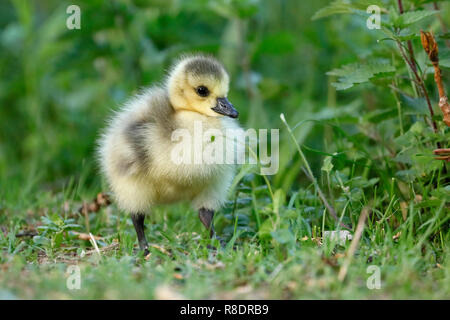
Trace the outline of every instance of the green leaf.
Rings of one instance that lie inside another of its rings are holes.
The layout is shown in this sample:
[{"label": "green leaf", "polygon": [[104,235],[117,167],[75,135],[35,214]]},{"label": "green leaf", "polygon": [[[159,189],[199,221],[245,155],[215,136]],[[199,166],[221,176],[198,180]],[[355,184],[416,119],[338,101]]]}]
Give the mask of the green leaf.
[{"label": "green leaf", "polygon": [[420,202],[416,204],[415,205],[416,208],[428,208],[439,207],[442,203],[443,200],[439,199],[431,199],[429,200],[425,200]]},{"label": "green leaf", "polygon": [[447,186],[443,187],[442,187],[431,191],[431,194],[435,197],[441,200],[449,199],[450,201],[450,185]]},{"label": "green leaf", "polygon": [[445,32],[447,33],[444,33],[440,35],[437,36],[438,38],[443,39],[450,39],[450,32]]},{"label": "green leaf", "polygon": [[420,6],[425,4],[428,3],[436,2],[436,0],[408,0],[416,6]]},{"label": "green leaf", "polygon": [[321,170],[326,172],[329,173],[330,173],[333,168],[332,159],[332,157],[330,156],[328,156],[324,158],[324,162],[322,166]]},{"label": "green leaf", "polygon": [[271,235],[271,233],[274,227],[273,223],[271,219],[266,219],[261,226],[258,233],[261,240],[266,239],[270,239]]},{"label": "green leaf", "polygon": [[439,66],[441,67],[450,68],[450,58],[445,58],[447,59],[440,59],[439,62]]},{"label": "green leaf", "polygon": [[450,68],[450,49],[444,47],[439,49],[439,66],[442,67],[446,68]]},{"label": "green leaf", "polygon": [[414,170],[403,170],[399,171],[394,175],[402,181],[409,183],[413,182],[416,178],[418,173]]},{"label": "green leaf", "polygon": [[367,114],[363,117],[366,121],[374,123],[379,123],[385,120],[387,120],[397,116],[398,112],[396,108],[392,108],[388,109],[376,110]]},{"label": "green leaf", "polygon": [[354,63],[345,65],[338,69],[334,69],[328,72],[327,71],[327,75],[338,76],[338,82],[332,83],[333,86],[338,90],[342,90],[350,88],[355,84],[367,82],[376,76],[381,75],[384,73],[391,73],[395,72],[395,67],[387,62],[386,60],[375,60],[377,61],[370,62],[366,64]]},{"label": "green leaf", "polygon": [[47,238],[43,236],[35,236],[33,237],[33,241],[35,244],[42,245],[49,245],[51,241]]},{"label": "green leaf", "polygon": [[415,23],[425,18],[435,14],[439,12],[440,11],[432,10],[424,10],[422,11],[412,11],[404,13],[398,16],[394,21],[394,26],[402,28]]},{"label": "green leaf", "polygon": [[372,187],[379,182],[380,179],[378,178],[373,178],[369,180],[366,180],[361,177],[357,177],[357,178],[352,179],[351,184],[355,187],[365,188]]},{"label": "green leaf", "polygon": [[416,98],[401,94],[400,97],[401,97],[401,101],[404,106],[404,110],[405,114],[414,114],[427,115],[428,113],[426,105],[426,101],[425,98]]},{"label": "green leaf", "polygon": [[353,87],[354,83],[350,82],[335,82],[331,84],[339,91],[348,89],[352,87]]},{"label": "green leaf", "polygon": [[352,13],[354,10],[353,6],[347,1],[341,0],[336,0],[332,2],[332,3],[325,7],[319,10],[313,15],[312,20],[314,20],[326,17],[333,15],[338,14]]},{"label": "green leaf", "polygon": [[273,206],[274,212],[276,212],[278,215],[280,209],[284,204],[286,195],[282,189],[277,189],[274,194],[273,202]]},{"label": "green leaf", "polygon": [[63,233],[61,232],[57,232],[59,233],[56,233],[53,239],[53,244],[55,248],[59,248],[60,247],[63,240]]},{"label": "green leaf", "polygon": [[413,124],[409,130],[410,131],[415,134],[417,135],[421,135],[423,132],[425,128],[423,122],[418,121]]},{"label": "green leaf", "polygon": [[401,34],[397,36],[396,35],[396,39],[400,40],[401,41],[407,41],[415,39],[419,39],[420,37],[417,35],[413,33],[404,33],[406,34]]}]

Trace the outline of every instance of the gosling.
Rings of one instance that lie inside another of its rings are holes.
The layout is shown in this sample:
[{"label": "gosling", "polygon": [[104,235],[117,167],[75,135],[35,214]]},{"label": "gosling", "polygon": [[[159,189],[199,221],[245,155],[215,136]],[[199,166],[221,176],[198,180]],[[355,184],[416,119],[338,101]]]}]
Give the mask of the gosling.
[{"label": "gosling", "polygon": [[[172,67],[163,85],[150,87],[131,99],[113,117],[99,140],[98,154],[101,170],[105,177],[120,209],[130,214],[136,231],[140,249],[148,254],[148,244],[144,231],[144,218],[153,206],[189,200],[194,209],[198,210],[199,219],[208,230],[211,238],[216,236],[213,224],[214,212],[222,206],[235,174],[235,166],[231,164],[200,164],[174,162],[170,155],[180,142],[172,140],[172,133],[178,129],[184,129],[194,136],[194,124],[201,122],[202,128],[217,130],[224,133],[228,129],[241,129],[236,119],[239,113],[228,100],[229,76],[222,64],[211,56],[196,55],[181,57]],[[208,140],[200,143],[207,144]]]}]

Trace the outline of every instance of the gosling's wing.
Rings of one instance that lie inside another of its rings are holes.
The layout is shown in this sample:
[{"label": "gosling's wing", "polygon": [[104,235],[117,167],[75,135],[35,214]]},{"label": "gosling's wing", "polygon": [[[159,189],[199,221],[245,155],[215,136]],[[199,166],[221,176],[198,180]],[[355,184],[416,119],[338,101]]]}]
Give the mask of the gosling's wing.
[{"label": "gosling's wing", "polygon": [[130,175],[144,173],[148,170],[152,163],[154,155],[152,146],[158,140],[160,135],[171,132],[174,127],[173,115],[174,111],[164,89],[157,87],[153,87],[136,96],[125,105],[123,109],[116,114],[102,138],[100,144],[100,156],[102,167],[107,169],[110,174],[119,175]]}]

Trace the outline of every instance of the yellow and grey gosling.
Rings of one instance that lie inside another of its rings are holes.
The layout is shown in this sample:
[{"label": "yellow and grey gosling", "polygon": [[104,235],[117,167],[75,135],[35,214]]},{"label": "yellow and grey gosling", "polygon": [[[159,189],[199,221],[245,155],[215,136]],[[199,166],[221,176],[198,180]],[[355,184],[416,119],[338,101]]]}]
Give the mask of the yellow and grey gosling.
[{"label": "yellow and grey gosling", "polygon": [[171,159],[172,149],[180,143],[171,140],[172,132],[177,129],[186,129],[194,136],[194,122],[201,122],[203,130],[218,129],[225,135],[225,129],[239,129],[239,124],[234,118],[238,118],[238,113],[227,99],[229,87],[229,77],[225,69],[218,61],[211,57],[197,55],[180,58],[171,69],[163,86],[153,86],[128,101],[121,110],[114,115],[100,139],[98,152],[101,169],[108,182],[119,208],[131,214],[141,250],[148,254],[148,246],[144,231],[144,217],[153,205],[173,203],[184,200],[190,201],[192,205],[199,213],[200,220],[210,232],[211,237],[215,236],[214,228],[212,223],[214,211],[220,208],[226,199],[227,192],[235,173],[234,166],[229,164],[177,164]]}]

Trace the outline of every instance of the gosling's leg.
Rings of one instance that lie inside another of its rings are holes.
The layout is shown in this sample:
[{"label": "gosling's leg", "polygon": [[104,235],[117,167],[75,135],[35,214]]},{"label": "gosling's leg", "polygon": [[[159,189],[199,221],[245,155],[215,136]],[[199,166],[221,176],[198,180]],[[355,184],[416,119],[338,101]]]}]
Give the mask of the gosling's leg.
[{"label": "gosling's leg", "polygon": [[145,229],[144,222],[145,218],[145,214],[139,213],[135,214],[132,214],[131,216],[136,232],[139,244],[140,249],[145,252],[144,253],[145,257],[149,254],[148,245],[147,238],[146,240],[144,229]]},{"label": "gosling's leg", "polygon": [[207,229],[208,230],[210,231],[210,237],[212,238],[216,236],[213,223],[214,211],[209,209],[201,208],[200,207],[199,214],[199,218],[200,220]]},{"label": "gosling's leg", "polygon": [[[210,232],[210,237],[219,240],[220,246],[225,248],[226,244],[225,240],[220,237],[216,235],[214,228],[213,221],[214,214],[214,210],[202,208],[199,211],[199,216],[200,220],[203,224]],[[209,248],[216,249],[216,248],[209,245],[208,246]]]}]

